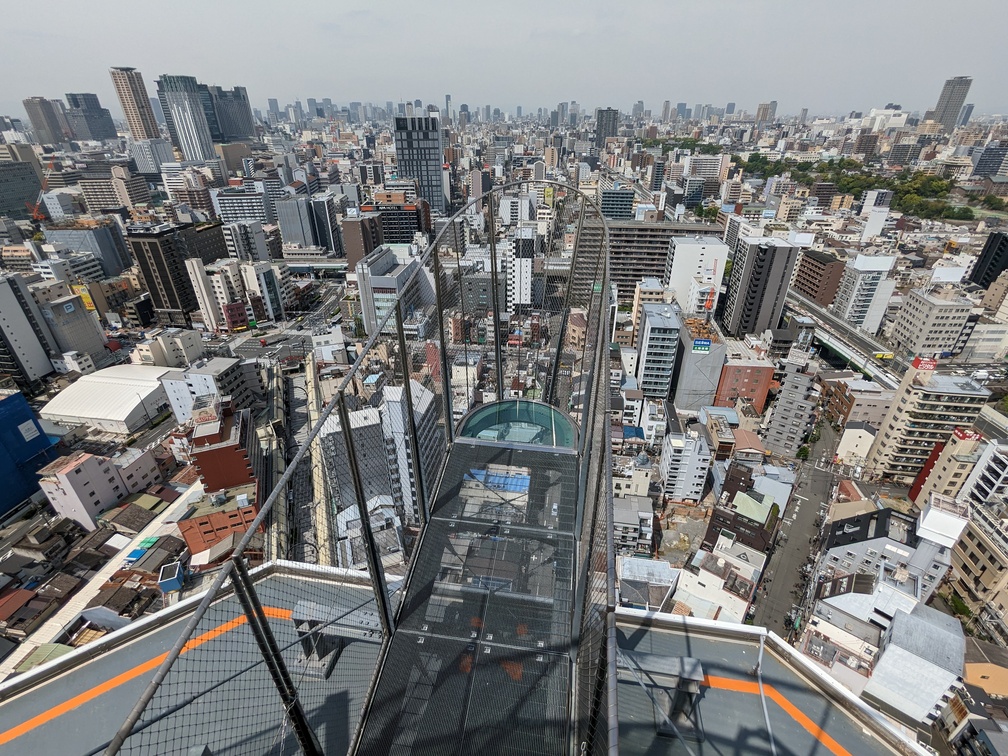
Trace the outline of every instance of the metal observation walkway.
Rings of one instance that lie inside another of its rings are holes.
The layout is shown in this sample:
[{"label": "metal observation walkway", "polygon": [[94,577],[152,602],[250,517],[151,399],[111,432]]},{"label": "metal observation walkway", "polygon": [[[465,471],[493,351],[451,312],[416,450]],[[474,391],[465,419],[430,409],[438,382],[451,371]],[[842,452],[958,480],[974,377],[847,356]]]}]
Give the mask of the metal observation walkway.
[{"label": "metal observation walkway", "polygon": [[[310,356],[305,376],[310,433],[289,433],[288,466],[242,540],[198,572],[191,568],[185,590],[160,611],[129,622],[103,606],[89,606],[44,653],[63,654],[0,683],[0,754],[148,754],[190,756],[265,754],[523,755],[789,753],[922,753],[777,637],[761,629],[616,608],[609,428],[610,355],[607,228],[594,201],[565,184],[547,181],[501,186],[452,217],[421,257],[402,257],[382,273],[398,280],[398,292],[373,297],[377,325],[348,373],[327,384]],[[120,585],[138,579],[123,568]]]}]

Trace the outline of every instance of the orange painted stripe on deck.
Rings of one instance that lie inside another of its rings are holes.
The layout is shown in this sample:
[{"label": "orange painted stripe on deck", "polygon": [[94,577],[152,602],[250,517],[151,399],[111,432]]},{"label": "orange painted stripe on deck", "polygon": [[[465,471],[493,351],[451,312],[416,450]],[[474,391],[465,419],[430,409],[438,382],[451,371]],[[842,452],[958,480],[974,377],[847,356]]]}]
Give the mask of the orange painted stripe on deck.
[{"label": "orange painted stripe on deck", "polygon": [[[5,731],[0,733],[0,745],[5,744],[87,703],[144,674],[156,670],[166,657],[168,653],[162,653],[115,676]],[[240,615],[191,639],[183,647],[182,654],[197,648],[244,624],[246,620],[245,615]],[[289,620],[292,615],[291,610],[272,607],[264,607],[264,613],[268,618]]]},{"label": "orange painted stripe on deck", "polygon": [[[799,709],[772,685],[764,684],[763,688],[767,697],[772,700],[835,756],[852,756],[848,751]],[[709,675],[705,677],[705,685],[712,688],[747,694],[759,695],[759,683],[755,682]]]}]

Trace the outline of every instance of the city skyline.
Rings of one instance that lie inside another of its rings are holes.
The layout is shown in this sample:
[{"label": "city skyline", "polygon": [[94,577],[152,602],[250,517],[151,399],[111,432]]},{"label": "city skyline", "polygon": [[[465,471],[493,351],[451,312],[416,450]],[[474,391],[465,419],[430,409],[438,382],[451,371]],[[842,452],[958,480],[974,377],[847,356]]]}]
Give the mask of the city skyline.
[{"label": "city skyline", "polygon": [[[778,100],[778,113],[838,115],[893,103],[921,113],[935,104],[945,79],[966,74],[975,80],[970,95],[975,115],[1008,113],[1008,87],[996,76],[997,24],[978,24],[968,46],[955,50],[955,56],[894,54],[892,30],[898,28],[908,47],[946,31],[939,3],[917,3],[912,17],[896,6],[853,2],[829,16],[808,13],[798,1],[778,0],[771,12],[753,16],[751,7],[732,0],[719,1],[720,14],[712,14],[710,5],[687,7],[644,4],[636,14],[614,15],[600,2],[580,4],[576,11],[527,3],[507,6],[508,19],[529,17],[514,35],[447,35],[443,16],[402,3],[383,5],[381,11],[360,7],[319,9],[315,23],[299,28],[289,47],[274,37],[277,55],[236,55],[218,33],[227,27],[231,39],[251,40],[269,8],[236,15],[228,7],[199,5],[187,0],[176,6],[178,16],[203,18],[199,28],[186,30],[187,45],[155,24],[133,24],[106,55],[75,61],[76,40],[108,33],[108,18],[56,1],[53,16],[67,20],[63,26],[35,29],[27,6],[11,8],[11,28],[25,28],[22,39],[47,51],[47,64],[40,65],[36,55],[15,55],[8,63],[7,80],[16,84],[0,94],[0,114],[21,115],[23,99],[35,96],[62,97],[65,92],[95,92],[117,120],[123,118],[107,70],[115,66],[133,66],[142,72],[149,91],[162,73],[188,75],[211,84],[247,86],[253,106],[263,110],[270,96],[284,102],[329,97],[336,103],[420,100],[441,106],[449,92],[455,105],[491,105],[511,114],[519,104],[528,113],[572,98],[588,109],[610,106],[628,112],[638,98],[657,116],[664,100],[710,103],[720,107],[730,100],[752,113],[760,102]],[[466,7],[467,29],[502,29],[502,6]],[[676,78],[643,73],[664,70],[660,59],[673,52],[678,60],[703,60],[703,65]],[[645,40],[653,45],[655,66],[631,67],[627,45],[634,48]],[[992,0],[967,0],[957,9],[963,17],[980,17],[998,9]],[[403,76],[402,54],[416,49],[409,76]],[[354,33],[361,28],[379,29],[382,46],[375,48],[373,35]],[[335,59],[323,54],[295,55],[293,50],[340,51]],[[749,45],[733,41],[735,28],[745,28]],[[642,40],[638,18],[648,18],[648,36]],[[367,60],[357,72],[343,63]],[[760,66],[760,77],[738,74]],[[497,75],[487,77],[480,55]],[[197,62],[188,51],[201,49]],[[734,16],[743,26],[727,23]],[[611,44],[610,54],[598,52]]]}]

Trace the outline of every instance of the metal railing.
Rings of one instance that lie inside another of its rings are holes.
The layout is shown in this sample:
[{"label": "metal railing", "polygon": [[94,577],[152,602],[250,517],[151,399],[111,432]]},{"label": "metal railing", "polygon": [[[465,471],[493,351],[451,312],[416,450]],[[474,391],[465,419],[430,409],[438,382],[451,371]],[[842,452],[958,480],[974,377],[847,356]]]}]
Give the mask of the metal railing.
[{"label": "metal railing", "polygon": [[[396,292],[361,299],[358,306],[374,308],[361,320],[375,324],[352,364],[323,364],[310,353],[306,359],[307,422],[298,395],[298,416],[288,420],[288,466],[231,555],[219,564],[213,582],[164,654],[122,725],[103,749],[104,753],[185,753],[198,746],[215,753],[351,752],[386,647],[395,628],[399,601],[461,418],[476,405],[514,396],[544,401],[570,414],[580,423],[580,468],[572,648],[576,683],[571,695],[572,752],[612,753],[615,748],[613,614],[615,601],[609,437],[608,234],[597,204],[573,187],[551,181],[527,181],[499,187],[470,203],[446,223],[427,250],[394,249],[395,267],[379,272],[396,280]],[[248,570],[259,560],[310,562],[296,577],[272,570],[261,580]]]}]

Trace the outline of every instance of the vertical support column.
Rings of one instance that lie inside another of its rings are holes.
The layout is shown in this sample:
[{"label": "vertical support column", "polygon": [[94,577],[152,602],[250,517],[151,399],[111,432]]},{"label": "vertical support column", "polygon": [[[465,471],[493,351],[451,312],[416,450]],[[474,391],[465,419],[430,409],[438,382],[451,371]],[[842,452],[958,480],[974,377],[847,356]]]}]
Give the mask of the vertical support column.
[{"label": "vertical support column", "polygon": [[403,302],[401,297],[397,302],[396,311],[397,332],[404,376],[404,398],[408,408],[407,417],[407,432],[413,463],[413,473],[415,480],[417,502],[421,526],[425,526],[429,518],[429,504],[427,498],[422,461],[420,457],[417,436],[416,420],[411,385],[411,367],[412,359],[407,349],[403,323]]},{"label": "vertical support column", "polygon": [[384,570],[371,527],[363,483],[357,459],[345,394],[340,392],[337,402],[337,408],[348,455],[348,461],[358,506],[365,549],[370,572],[373,580],[380,617],[385,635],[390,637],[394,628],[394,621],[389,600]]},{"label": "vertical support column", "polygon": [[503,399],[504,394],[501,328],[500,321],[501,310],[499,300],[499,283],[498,262],[496,246],[496,230],[493,191],[487,195],[488,201],[489,223],[489,242],[491,266],[491,297],[494,319],[494,342],[497,389],[498,400]]},{"label": "vertical support column", "polygon": [[283,702],[284,708],[303,752],[308,756],[323,756],[322,748],[309,722],[299,699],[297,690],[283,660],[281,653],[240,555],[236,555],[231,558],[234,565],[232,580],[236,596],[241,604],[250,628],[275,685]]},{"label": "vertical support column", "polygon": [[450,376],[448,358],[447,341],[445,327],[445,305],[443,293],[443,273],[438,252],[438,247],[435,245],[431,252],[433,263],[435,282],[435,296],[440,338],[441,378],[445,415],[447,448],[450,448],[454,440],[454,421],[452,397],[450,385]]}]

